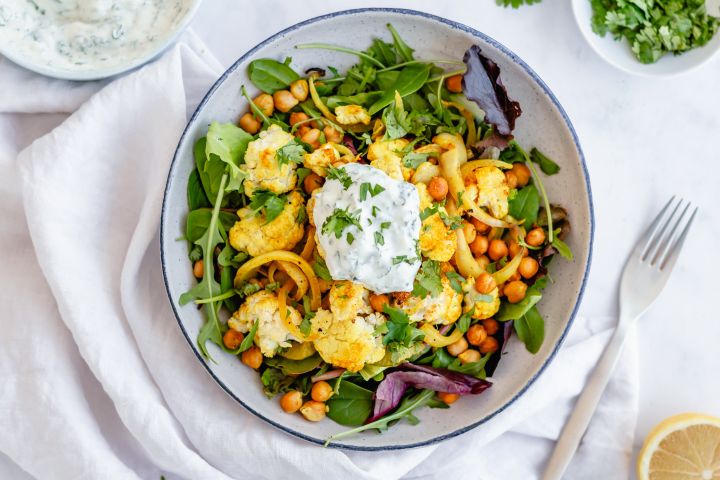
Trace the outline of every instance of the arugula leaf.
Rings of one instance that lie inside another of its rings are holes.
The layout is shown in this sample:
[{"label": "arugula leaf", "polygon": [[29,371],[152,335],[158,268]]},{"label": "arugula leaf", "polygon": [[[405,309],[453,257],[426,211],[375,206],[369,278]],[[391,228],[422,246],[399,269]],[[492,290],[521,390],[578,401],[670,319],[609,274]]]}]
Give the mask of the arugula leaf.
[{"label": "arugula leaf", "polygon": [[343,209],[335,208],[332,214],[328,216],[322,226],[321,231],[323,234],[334,233],[336,238],[340,238],[344,230],[350,226],[354,226],[363,231],[359,221],[360,217],[360,212],[350,213],[349,208]]},{"label": "arugula leaf", "polygon": [[443,289],[441,278],[440,266],[439,262],[432,260],[425,260],[422,264],[421,268],[416,277],[412,295],[420,298],[424,298],[429,294],[434,297],[438,296],[442,293]]},{"label": "arugula leaf", "polygon": [[305,313],[301,322],[298,328],[302,334],[306,336],[310,334],[312,325],[311,323],[316,314],[315,312],[312,312],[309,298],[307,295],[303,297],[303,309]]},{"label": "arugula leaf", "polygon": [[284,64],[272,59],[260,59],[252,61],[248,67],[248,72],[251,82],[259,89],[266,93],[271,94],[278,90],[285,89],[294,81],[299,79],[300,77],[293,69],[288,66],[290,59],[289,57]]},{"label": "arugula leaf", "polygon": [[257,215],[262,210],[265,216],[266,224],[271,222],[281,214],[287,201],[287,197],[283,195],[279,195],[268,190],[256,190],[251,198],[249,206],[253,215]]},{"label": "arugula leaf", "polygon": [[255,336],[259,325],[259,321],[255,319],[255,321],[247,334],[244,338],[239,347],[237,353],[241,353],[249,349],[253,345]]},{"label": "arugula leaf", "polygon": [[572,261],[574,257],[572,252],[568,245],[557,236],[561,229],[556,229],[555,234],[552,241],[552,245],[562,257],[568,260]]},{"label": "arugula leaf", "polygon": [[280,393],[284,393],[292,389],[291,387],[295,381],[295,377],[283,374],[281,370],[274,368],[266,368],[261,375],[261,380],[264,392],[269,399]]},{"label": "arugula leaf", "polygon": [[514,328],[519,338],[525,345],[527,350],[531,353],[537,353],[544,340],[545,329],[544,328],[544,321],[537,308],[533,306],[520,318],[514,321]]},{"label": "arugula leaf", "polygon": [[551,159],[538,150],[537,148],[533,147],[530,153],[530,160],[539,165],[541,170],[547,175],[554,175],[560,171],[560,166],[555,162]]},{"label": "arugula leaf", "polygon": [[540,204],[540,196],[535,186],[531,184],[520,189],[514,197],[508,201],[509,212],[511,216],[518,220],[524,219],[524,226],[529,229],[537,220]]},{"label": "arugula leaf", "polygon": [[333,179],[339,181],[342,185],[345,190],[349,188],[353,182],[352,179],[346,171],[340,167],[336,167],[328,166],[326,169],[327,179]]},{"label": "arugula leaf", "polygon": [[305,178],[313,171],[309,169],[304,167],[300,167],[296,169],[296,173],[298,177],[297,183],[298,185],[302,185]]},{"label": "arugula leaf", "polygon": [[340,385],[338,392],[332,395],[326,403],[329,409],[327,416],[341,425],[352,426],[362,425],[368,419],[372,412],[373,402],[373,392],[348,381],[343,381]]},{"label": "arugula leaf", "polygon": [[[193,243],[197,241],[207,230],[211,222],[213,215],[213,210],[208,208],[200,208],[189,213],[186,223],[185,239]],[[219,223],[227,232],[238,220],[238,216],[231,212],[219,211],[218,216]]]},{"label": "arugula leaf", "polygon": [[187,190],[187,199],[189,210],[195,210],[201,208],[206,208],[211,207],[210,201],[208,199],[201,181],[200,175],[197,169],[193,169],[188,179]]},{"label": "arugula leaf", "polygon": [[388,319],[385,324],[387,328],[387,332],[383,338],[383,344],[388,345],[392,343],[396,343],[405,346],[409,346],[413,343],[424,339],[425,335],[422,331],[412,326],[407,314],[401,310],[385,304],[383,308],[384,313],[388,315]]},{"label": "arugula leaf", "polygon": [[407,45],[396,30],[392,25],[388,22],[387,27],[390,31],[393,38],[394,46],[397,53],[403,62],[409,62],[414,60],[413,53],[414,50]]},{"label": "arugula leaf", "polygon": [[304,160],[304,156],[306,152],[305,147],[294,138],[291,141],[276,151],[276,158],[279,166],[290,163],[302,164]]},{"label": "arugula leaf", "polygon": [[409,95],[421,89],[428,79],[431,66],[428,64],[412,64],[403,68],[399,73],[396,79],[389,88],[383,89],[384,93],[368,110],[369,114],[373,115],[392,103],[395,98],[395,92],[398,92],[401,97]]}]

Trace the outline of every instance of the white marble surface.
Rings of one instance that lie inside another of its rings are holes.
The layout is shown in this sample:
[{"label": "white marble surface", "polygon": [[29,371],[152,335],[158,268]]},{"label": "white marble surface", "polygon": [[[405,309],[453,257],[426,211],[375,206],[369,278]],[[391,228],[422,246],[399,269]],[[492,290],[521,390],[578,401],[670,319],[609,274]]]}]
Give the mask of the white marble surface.
[{"label": "white marble surface", "polygon": [[[681,77],[654,80],[627,75],[604,63],[583,40],[567,0],[550,0],[517,10],[498,8],[492,0],[478,2],[417,0],[392,2],[392,6],[422,10],[470,25],[500,41],[520,55],[547,83],[565,107],[578,132],[591,174],[597,224],[593,265],[581,314],[591,317],[614,314],[616,307],[616,287],[622,264],[640,232],[671,194],[683,195],[702,207],[675,273],[661,298],[642,320],[639,327],[640,377],[640,404],[636,443],[662,418],[684,411],[700,411],[720,415],[720,379],[715,370],[720,361],[720,324],[715,313],[720,261],[713,250],[720,235],[720,193],[716,184],[720,178],[720,155],[716,150],[720,135],[720,89],[716,86],[720,68],[720,57]],[[303,19],[341,9],[391,5],[386,2],[332,1],[291,2],[287,1],[207,0],[191,26],[224,65],[229,65],[241,54],[270,35]]]}]

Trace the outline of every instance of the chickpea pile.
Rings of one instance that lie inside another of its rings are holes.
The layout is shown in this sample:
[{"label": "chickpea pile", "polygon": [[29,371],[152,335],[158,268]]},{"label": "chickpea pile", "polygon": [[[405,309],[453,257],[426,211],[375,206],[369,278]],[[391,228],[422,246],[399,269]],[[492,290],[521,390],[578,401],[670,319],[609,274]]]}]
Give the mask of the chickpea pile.
[{"label": "chickpea pile", "polygon": [[302,392],[296,390],[292,390],[284,394],[280,400],[280,407],[287,413],[294,413],[299,411],[306,420],[316,422],[325,418],[328,408],[325,402],[333,395],[333,390],[329,383],[325,381],[318,381],[313,384],[310,394],[311,400],[304,401]]},{"label": "chickpea pile", "polygon": [[[281,90],[277,91],[271,95],[266,93],[258,95],[252,102],[263,115],[268,116],[272,115],[275,110],[285,113],[289,111],[301,102],[306,100],[309,92],[308,80],[300,79],[291,83],[288,90]],[[251,112],[247,112],[239,119],[239,126],[249,133],[255,135],[262,127],[261,119]],[[304,113],[294,112],[290,114],[290,125],[307,122],[308,118]],[[308,141],[311,145],[318,144],[315,148],[319,147],[320,130],[313,128],[317,133],[308,136],[308,139],[315,137],[314,141]],[[308,133],[312,130],[308,129],[302,133]],[[306,141],[303,135],[301,140]]]}]

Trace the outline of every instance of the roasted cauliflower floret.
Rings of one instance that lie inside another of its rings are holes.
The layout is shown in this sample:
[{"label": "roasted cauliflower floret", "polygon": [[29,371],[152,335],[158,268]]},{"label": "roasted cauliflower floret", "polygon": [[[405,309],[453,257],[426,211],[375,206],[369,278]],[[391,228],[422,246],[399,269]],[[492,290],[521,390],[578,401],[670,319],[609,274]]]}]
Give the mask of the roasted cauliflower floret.
[{"label": "roasted cauliflower floret", "polygon": [[357,161],[356,157],[350,154],[345,155],[341,155],[335,147],[331,143],[327,143],[310,153],[306,153],[304,157],[304,166],[310,169],[315,173],[323,177],[327,175],[326,167],[333,166],[337,166]]},{"label": "roasted cauliflower floret", "polygon": [[501,304],[499,296],[499,291],[497,287],[492,290],[489,294],[481,294],[477,292],[474,287],[475,279],[470,276],[463,284],[463,289],[465,293],[463,312],[467,312],[474,306],[474,310],[472,318],[477,319],[485,319],[490,318],[498,312]]},{"label": "roasted cauliflower floret", "polygon": [[339,106],[335,108],[335,114],[339,124],[346,125],[360,124],[369,125],[371,117],[367,111],[362,106],[356,105],[348,105],[344,106]]},{"label": "roasted cauliflower floret", "polygon": [[423,298],[419,298],[413,295],[401,302],[396,302],[396,306],[402,309],[409,317],[411,322],[417,322],[422,321],[434,324],[452,324],[459,318],[462,312],[462,305],[463,295],[455,291],[452,287],[448,278],[443,275],[442,280],[443,291],[437,296],[428,295]]},{"label": "roasted cauliflower floret", "polygon": [[498,167],[481,167],[476,169],[464,179],[467,188],[466,192],[475,203],[479,206],[488,208],[490,214],[499,219],[504,218],[508,213],[508,205],[509,187],[504,174]]},{"label": "roasted cauliflower floret", "polygon": [[271,125],[267,130],[260,133],[259,138],[249,143],[245,156],[245,168],[247,176],[244,182],[245,195],[251,196],[255,190],[266,189],[278,194],[288,192],[295,187],[297,179],[295,172],[296,164],[292,162],[285,163],[281,166],[276,157],[277,151],[295,138],[277,125]]},{"label": "roasted cauliflower floret", "polygon": [[381,335],[375,333],[377,327],[385,322],[384,315],[377,313],[373,313],[368,301],[369,292],[359,284],[345,281],[335,283],[330,291],[330,311],[319,309],[311,323],[312,333],[318,335],[313,344],[325,362],[354,372],[361,370],[366,363],[373,363],[383,359],[385,352]]},{"label": "roasted cauliflower floret", "polygon": [[402,162],[402,153],[397,153],[402,151],[410,143],[405,139],[399,139],[386,141],[378,140],[369,146],[367,156],[371,166],[386,172],[392,179],[408,181],[412,174],[412,169],[405,167]]},{"label": "roasted cauliflower floret", "polygon": [[302,239],[304,232],[303,224],[297,221],[299,212],[304,206],[304,200],[300,192],[294,191],[287,195],[287,202],[280,215],[267,224],[264,215],[254,215],[249,208],[240,209],[237,214],[240,218],[230,230],[229,235],[229,240],[232,247],[239,251],[245,251],[253,257],[276,250],[290,250]]},{"label": "roasted cauliflower floret", "polygon": [[[446,225],[440,215],[440,213],[446,214],[444,207],[438,207],[438,213],[433,214],[424,219],[420,231],[419,246],[422,254],[426,257],[436,261],[445,262],[449,261],[454,254],[457,244],[457,237],[455,232]],[[421,183],[416,185],[420,199],[420,213],[424,212],[428,208],[433,207],[433,203],[425,184]]]},{"label": "roasted cauliflower floret", "polygon": [[[228,326],[234,330],[245,333],[251,329],[255,321],[259,322],[258,327],[254,340],[255,344],[260,348],[262,354],[267,357],[273,357],[279,348],[291,347],[290,340],[299,340],[293,337],[280,317],[278,298],[276,294],[263,290],[249,296],[228,321]],[[298,311],[287,305],[288,315],[287,320],[298,326],[301,322],[301,317]]]}]

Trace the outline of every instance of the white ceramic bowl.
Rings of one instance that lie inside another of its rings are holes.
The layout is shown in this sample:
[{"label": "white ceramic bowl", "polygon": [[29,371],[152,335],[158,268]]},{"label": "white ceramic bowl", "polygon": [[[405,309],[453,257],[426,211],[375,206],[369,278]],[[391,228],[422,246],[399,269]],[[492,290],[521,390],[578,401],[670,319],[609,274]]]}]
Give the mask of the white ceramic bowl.
[{"label": "white ceramic bowl", "polygon": [[[590,262],[593,230],[593,219],[590,187],[581,149],[570,121],[550,90],[525,63],[498,42],[468,27],[437,17],[415,11],[394,9],[363,9],[335,13],[302,22],[269,38],[242,56],[213,86],[192,117],[180,141],[169,175],[162,212],[161,229],[162,263],[168,294],[180,326],[190,346],[219,385],[248,410],[284,431],[321,445],[328,436],[346,429],[330,420],[311,424],[298,415],[282,413],[277,400],[268,400],[263,393],[257,373],[214,346],[208,348],[218,363],[205,362],[198,352],[196,337],[204,319],[194,305],[179,306],[178,297],[195,283],[188,260],[187,242],[176,240],[182,236],[187,213],[186,182],[193,167],[192,150],[194,142],[206,133],[207,126],[212,120],[233,122],[248,108],[240,93],[241,84],[251,87],[246,71],[249,60],[266,57],[283,59],[290,54],[295,70],[302,71],[310,67],[333,65],[342,70],[357,61],[355,57],[340,53],[317,50],[294,50],[293,45],[312,42],[332,43],[363,48],[375,37],[390,38],[385,24],[393,24],[420,59],[461,58],[469,45],[476,44],[502,68],[502,78],[512,98],[519,101],[523,109],[515,134],[522,145],[536,146],[558,161],[563,168],[560,174],[545,179],[553,202],[561,204],[568,210],[572,225],[568,242],[575,254],[574,262],[555,261],[552,273],[555,283],[548,287],[540,306],[547,322],[545,343],[536,355],[530,355],[519,341],[513,340],[494,374],[494,386],[482,395],[463,397],[448,410],[424,409],[417,413],[422,423],[417,426],[400,423],[381,435],[369,431],[332,446],[363,450],[380,450],[405,448],[429,444],[454,436],[489,421],[499,412],[505,409],[535,381],[553,358],[571,324],[581,298]],[[258,93],[253,87],[250,95]]]},{"label": "white ceramic bowl", "polygon": [[130,57],[125,62],[107,67],[92,69],[69,69],[51,66],[37,59],[28,57],[6,45],[0,44],[0,54],[19,66],[43,75],[60,79],[85,81],[102,79],[121,74],[141,66],[155,58],[172,45],[187,27],[201,4],[202,0],[192,0],[186,12],[174,28],[163,35],[157,37],[151,48],[140,50],[136,56]]},{"label": "white ceramic bowl", "polygon": [[[628,73],[645,76],[672,76],[689,71],[703,64],[715,56],[720,49],[720,34],[716,34],[712,40],[702,47],[694,49],[677,56],[671,55],[665,55],[659,60],[652,64],[644,64],[638,61],[626,40],[618,41],[614,40],[612,35],[608,33],[605,37],[601,37],[593,32],[591,27],[592,11],[590,0],[572,0],[573,13],[578,26],[584,38],[595,52],[608,63]],[[707,2],[717,4],[717,0]],[[708,11],[712,11],[708,5]]]}]

